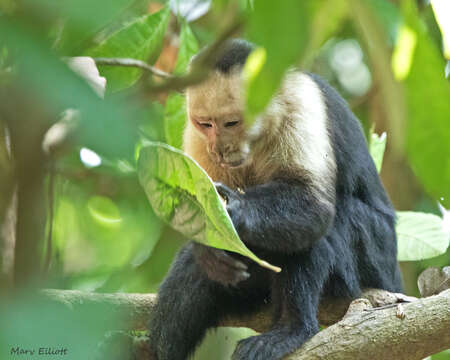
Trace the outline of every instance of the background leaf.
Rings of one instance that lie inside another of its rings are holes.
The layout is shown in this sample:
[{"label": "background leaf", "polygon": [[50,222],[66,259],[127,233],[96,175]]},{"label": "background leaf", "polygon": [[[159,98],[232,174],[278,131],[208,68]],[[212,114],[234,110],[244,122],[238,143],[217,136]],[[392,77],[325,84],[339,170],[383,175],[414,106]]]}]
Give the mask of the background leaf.
[{"label": "background leaf", "polygon": [[261,265],[276,271],[280,270],[267,264],[254,255],[241,241],[230,219],[223,202],[220,198],[211,180],[204,170],[190,157],[178,150],[165,144],[153,143],[141,150],[138,165],[139,179],[156,214],[185,236],[206,245],[239,253],[252,259]]},{"label": "background leaf", "polygon": [[166,141],[168,144],[181,150],[182,144],[182,138],[185,124],[187,120],[186,105],[186,100],[183,95],[174,93],[169,96],[166,101],[165,111],[164,116],[164,125]]},{"label": "background leaf", "polygon": [[53,21],[60,22],[54,30],[57,40],[54,44],[56,49],[62,54],[66,56],[80,56],[80,50],[85,49],[87,45],[91,43],[97,32],[103,29],[119,17],[122,16],[135,0],[66,0],[62,1],[46,0],[28,0],[21,2],[21,5],[28,9],[29,13],[33,15],[34,19],[43,22],[43,26],[49,26]]},{"label": "background leaf", "polygon": [[[170,14],[169,8],[166,8],[156,13],[149,15],[145,15],[135,20],[111,35],[101,44],[87,51],[87,56],[98,57],[124,57],[147,61],[152,64],[157,58],[162,48],[164,36],[167,26]],[[117,91],[128,87],[134,84],[142,74],[142,70],[135,68],[131,69],[116,67],[100,66],[99,69],[102,75],[107,78],[107,91]]]},{"label": "background leaf", "polygon": [[369,145],[369,151],[373,159],[377,169],[378,173],[381,171],[382,164],[385,150],[386,146],[386,141],[387,137],[385,132],[380,135],[379,135],[375,133],[371,132],[370,136]]},{"label": "background leaf", "polygon": [[182,74],[186,72],[188,67],[189,62],[192,56],[196,54],[199,50],[199,46],[198,42],[196,38],[188,24],[184,22],[181,29],[180,38],[180,47],[178,51],[177,61],[174,72],[176,74]]},{"label": "background leaf", "polygon": [[398,238],[398,261],[413,261],[425,259],[437,256],[445,253],[449,245],[450,238],[450,234],[443,229],[443,223],[441,218],[436,215],[416,212],[405,212],[399,211],[397,214],[397,227],[396,227]]},{"label": "background leaf", "polygon": [[[182,145],[182,137],[185,124],[187,120],[186,103],[185,96],[177,93],[173,93],[168,96],[165,104],[164,125],[166,141],[171,146],[181,149]],[[192,31],[187,23],[183,23],[180,36],[180,46],[177,57],[177,60],[174,72],[176,74],[184,74],[187,70],[190,59],[198,52],[199,46],[197,41]]]},{"label": "background leaf", "polygon": [[267,55],[267,60],[258,75],[251,78],[247,86],[247,115],[251,118],[262,111],[268,103],[274,93],[278,88],[285,70],[299,60],[303,50],[306,46],[309,35],[310,14],[309,9],[311,1],[285,0],[280,2],[270,1],[255,1],[254,10],[249,18],[248,33],[248,38],[259,46],[265,48]]},{"label": "background leaf", "polygon": [[422,181],[428,191],[448,209],[450,205],[450,132],[449,120],[450,108],[450,84],[444,77],[445,62],[439,49],[430,41],[418,17],[416,8],[411,2],[403,1],[403,9],[407,25],[416,32],[417,42],[413,57],[410,71],[404,82],[406,89],[406,98],[409,110],[406,148],[413,170]]}]

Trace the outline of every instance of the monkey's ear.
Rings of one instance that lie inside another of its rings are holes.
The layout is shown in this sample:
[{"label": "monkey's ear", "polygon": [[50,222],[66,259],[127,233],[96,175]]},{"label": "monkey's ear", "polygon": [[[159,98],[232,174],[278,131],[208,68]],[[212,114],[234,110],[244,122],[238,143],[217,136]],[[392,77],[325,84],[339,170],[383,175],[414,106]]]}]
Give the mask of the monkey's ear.
[{"label": "monkey's ear", "polygon": [[220,196],[224,198],[228,205],[232,200],[238,200],[239,198],[239,193],[235,191],[234,191],[225,185],[221,183],[214,183],[215,186]]}]

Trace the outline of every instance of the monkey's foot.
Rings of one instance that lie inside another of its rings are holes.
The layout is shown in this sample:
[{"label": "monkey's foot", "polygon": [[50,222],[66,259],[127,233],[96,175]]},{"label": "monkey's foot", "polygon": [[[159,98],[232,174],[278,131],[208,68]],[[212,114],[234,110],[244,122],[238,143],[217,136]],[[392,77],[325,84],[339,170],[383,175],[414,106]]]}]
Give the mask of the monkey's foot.
[{"label": "monkey's foot", "polygon": [[278,328],[258,336],[250,337],[239,342],[232,356],[232,360],[278,360],[300,348],[303,343],[310,338],[314,334],[308,334],[303,330],[294,331],[284,328]]}]

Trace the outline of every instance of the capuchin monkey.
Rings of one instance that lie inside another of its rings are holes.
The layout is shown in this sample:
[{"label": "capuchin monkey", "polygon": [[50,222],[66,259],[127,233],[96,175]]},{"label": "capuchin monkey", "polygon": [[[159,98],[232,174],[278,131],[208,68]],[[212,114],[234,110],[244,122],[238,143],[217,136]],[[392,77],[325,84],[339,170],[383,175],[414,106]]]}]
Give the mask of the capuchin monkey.
[{"label": "capuchin monkey", "polygon": [[396,258],[397,252],[394,211],[379,178],[358,121],[339,94],[316,75],[291,70],[287,73],[280,88],[265,111],[250,127],[243,120],[244,104],[241,70],[254,45],[236,38],[227,42],[207,81],[187,89],[188,120],[184,134],[184,151],[195,159],[216,183],[217,190],[227,201],[227,210],[242,241],[258,256],[282,268],[282,273],[274,273],[237,254],[191,242],[180,251],[160,289],[157,303],[150,325],[150,349],[157,360],[184,360],[194,351],[208,329],[216,327],[225,317],[251,314],[270,302],[274,311],[271,331],[239,341],[233,355],[234,360],[277,360],[297,349],[307,340],[319,331],[317,312],[320,299],[325,296],[353,299],[360,296],[362,288],[377,288],[397,292],[402,291],[401,278]]}]

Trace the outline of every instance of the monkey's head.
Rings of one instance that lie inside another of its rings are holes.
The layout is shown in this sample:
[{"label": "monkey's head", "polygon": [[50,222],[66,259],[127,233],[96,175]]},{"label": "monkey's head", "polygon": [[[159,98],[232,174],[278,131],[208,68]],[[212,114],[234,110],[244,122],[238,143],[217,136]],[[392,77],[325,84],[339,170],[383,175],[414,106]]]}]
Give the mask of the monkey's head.
[{"label": "monkey's head", "polygon": [[235,39],[227,42],[221,54],[217,59],[214,65],[213,70],[207,80],[198,85],[191,87],[187,90],[187,103],[189,120],[206,143],[206,150],[213,161],[220,166],[233,168],[245,165],[250,155],[250,139],[243,118],[244,103],[243,99],[241,70],[248,56],[253,49],[253,45],[245,41]]}]

